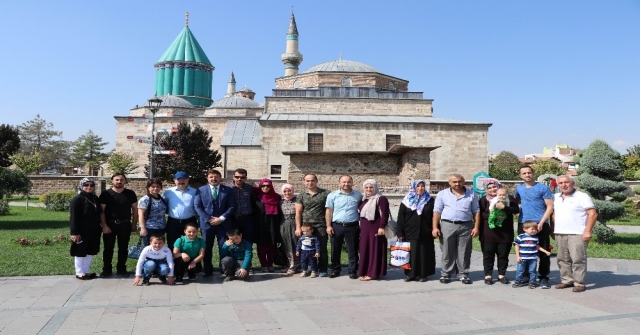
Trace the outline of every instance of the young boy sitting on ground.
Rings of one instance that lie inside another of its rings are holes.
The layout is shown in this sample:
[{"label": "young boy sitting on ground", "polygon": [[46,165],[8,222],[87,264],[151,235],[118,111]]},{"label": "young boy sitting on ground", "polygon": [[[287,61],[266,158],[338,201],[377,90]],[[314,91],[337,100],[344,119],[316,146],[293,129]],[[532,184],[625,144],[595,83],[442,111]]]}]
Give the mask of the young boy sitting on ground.
[{"label": "young boy sitting on ground", "polygon": [[136,267],[136,276],[134,280],[133,286],[137,286],[141,283],[147,287],[153,271],[157,273],[161,282],[164,284],[174,285],[173,275],[174,269],[174,264],[171,250],[165,246],[164,236],[154,235],[150,237],[150,245],[145,247],[141,252]]},{"label": "young boy sitting on ground", "polygon": [[243,278],[248,278],[250,268],[251,270],[252,254],[252,244],[249,242],[242,239],[242,235],[238,229],[230,229],[227,233],[228,239],[224,244],[220,252],[220,256],[222,259],[222,267],[226,276],[224,280],[226,282],[236,279],[236,277]]},{"label": "young boy sitting on ground", "polygon": [[185,235],[177,239],[173,247],[173,254],[175,266],[175,282],[182,282],[185,270],[188,274],[188,280],[196,280],[196,273],[202,271],[201,261],[204,256],[204,251],[205,243],[203,239],[197,236],[198,232],[198,227],[196,223],[190,222],[185,225]]}]

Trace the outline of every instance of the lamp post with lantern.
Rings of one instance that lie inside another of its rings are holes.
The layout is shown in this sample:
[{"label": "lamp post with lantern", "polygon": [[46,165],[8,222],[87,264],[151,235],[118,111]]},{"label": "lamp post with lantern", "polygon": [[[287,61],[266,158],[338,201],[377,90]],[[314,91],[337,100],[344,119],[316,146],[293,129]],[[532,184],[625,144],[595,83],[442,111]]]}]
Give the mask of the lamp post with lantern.
[{"label": "lamp post with lantern", "polygon": [[155,118],[156,114],[160,107],[163,101],[156,96],[154,98],[148,99],[148,103],[149,109],[152,114],[152,118],[151,141],[151,148],[149,166],[149,179],[153,179],[154,172],[154,168],[153,163],[154,163],[155,129]]}]

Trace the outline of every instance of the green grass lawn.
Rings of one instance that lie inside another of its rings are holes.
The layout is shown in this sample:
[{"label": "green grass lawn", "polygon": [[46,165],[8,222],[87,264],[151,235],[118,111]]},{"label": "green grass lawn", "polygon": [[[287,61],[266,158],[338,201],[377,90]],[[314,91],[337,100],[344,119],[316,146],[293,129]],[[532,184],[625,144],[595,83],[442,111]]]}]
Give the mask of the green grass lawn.
[{"label": "green grass lawn", "polygon": [[[595,236],[589,243],[587,253],[588,257],[599,258],[626,259],[636,260],[640,259],[640,234],[617,233],[614,237],[604,245],[602,245],[595,243]],[[481,252],[479,240],[477,238],[473,240],[473,250]],[[557,254],[557,244],[555,240],[551,239],[551,243],[553,247],[552,252],[553,256]],[[511,253],[515,254],[515,249],[512,247]]]},{"label": "green grass lawn", "polygon": [[621,225],[636,226],[640,226],[640,218],[630,217],[623,217],[618,219],[609,221],[608,220],[607,225]]}]

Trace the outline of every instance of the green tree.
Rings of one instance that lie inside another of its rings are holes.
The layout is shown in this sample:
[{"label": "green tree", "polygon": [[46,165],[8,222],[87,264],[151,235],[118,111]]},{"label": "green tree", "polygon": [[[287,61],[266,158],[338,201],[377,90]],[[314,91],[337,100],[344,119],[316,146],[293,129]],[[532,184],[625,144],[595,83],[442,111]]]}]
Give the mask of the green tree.
[{"label": "green tree", "polygon": [[567,168],[561,166],[558,162],[551,160],[536,160],[533,164],[529,165],[534,169],[535,173],[535,178],[545,174],[551,174],[559,176],[567,173]]},{"label": "green tree", "polygon": [[633,147],[627,148],[627,154],[623,155],[622,158],[623,175],[626,180],[638,180],[640,177],[640,145],[634,145]]},{"label": "green tree", "polygon": [[611,228],[606,226],[606,222],[624,215],[624,207],[619,201],[624,200],[625,196],[621,192],[625,191],[627,186],[623,183],[621,155],[617,151],[613,149],[603,140],[595,140],[584,150],[577,155],[577,160],[581,166],[577,169],[578,175],[575,179],[576,185],[581,189],[592,196],[598,215],[598,222],[594,230],[598,243],[603,243],[615,233]]},{"label": "green tree", "polygon": [[95,171],[98,169],[100,164],[106,161],[108,155],[103,152],[105,146],[109,142],[103,142],[102,138],[89,130],[86,134],[79,137],[75,144],[71,154],[71,162],[76,166],[88,166],[90,171],[89,175],[95,175]]},{"label": "green tree", "polygon": [[502,151],[493,158],[489,166],[489,175],[493,178],[500,180],[519,180],[519,176],[518,169],[522,164],[518,158],[514,153],[507,151]]},{"label": "green tree", "polygon": [[69,142],[63,140],[61,131],[53,130],[54,124],[41,118],[38,113],[35,119],[25,122],[19,126],[20,146],[20,151],[27,155],[30,155],[36,152],[41,152],[41,159],[45,167],[58,167],[63,166],[67,163],[69,156]]},{"label": "green tree", "polygon": [[132,174],[139,166],[136,163],[136,159],[132,155],[122,152],[112,152],[107,160],[108,168],[108,172],[111,174],[118,173],[122,173],[126,175]]},{"label": "green tree", "polygon": [[11,165],[10,156],[14,155],[20,148],[20,139],[19,135],[18,128],[3,123],[0,127],[0,167],[7,167]]},{"label": "green tree", "polygon": [[[41,170],[44,166],[41,160],[41,156],[39,152],[37,152],[28,156],[22,153],[19,153],[11,157],[11,161],[25,174],[27,175],[35,173]],[[29,199],[30,187],[26,194],[26,207],[28,210],[29,204]]]},{"label": "green tree", "polygon": [[[192,128],[187,122],[181,122],[178,126],[178,132],[165,135],[159,135],[155,140],[155,145],[161,147],[166,150],[175,150],[175,155],[154,155],[154,177],[159,178],[165,181],[172,181],[175,171],[184,171],[192,176],[191,182],[195,184],[206,184],[206,170],[220,166],[221,155],[215,150],[211,149],[212,138],[207,130],[197,124]],[[149,177],[149,166],[145,164],[145,174]]]},{"label": "green tree", "polygon": [[9,207],[5,197],[14,194],[28,194],[32,186],[32,184],[25,173],[19,170],[0,167],[0,215],[8,215]]}]

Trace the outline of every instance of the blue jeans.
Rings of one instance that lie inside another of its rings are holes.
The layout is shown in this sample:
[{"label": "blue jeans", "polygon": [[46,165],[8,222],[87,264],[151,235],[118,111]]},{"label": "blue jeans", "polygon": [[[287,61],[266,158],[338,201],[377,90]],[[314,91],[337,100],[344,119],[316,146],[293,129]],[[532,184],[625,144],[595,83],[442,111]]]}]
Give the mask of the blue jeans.
[{"label": "blue jeans", "polygon": [[[164,237],[165,233],[165,229],[155,229],[147,228],[147,234],[146,236],[142,236],[142,239],[145,247],[150,245],[150,237],[154,235],[159,235]],[[167,246],[172,250],[173,250],[173,246]]]},{"label": "blue jeans", "polygon": [[158,276],[164,276],[168,275],[170,270],[166,261],[167,260],[162,260],[146,259],[143,264],[143,275],[145,279],[149,279],[153,271],[156,271],[158,274]]},{"label": "blue jeans", "polygon": [[537,270],[536,272],[537,264],[537,259],[524,259],[520,261],[522,262],[517,263],[516,276],[515,280],[519,282],[523,282],[523,275],[526,271],[530,274],[529,282],[534,283],[537,278]]}]

